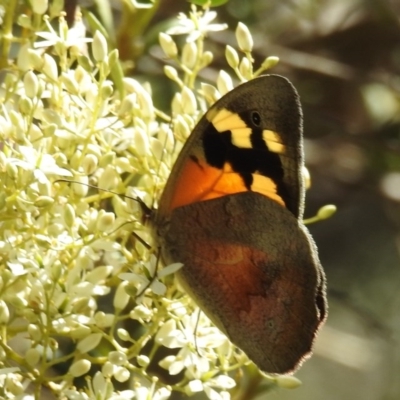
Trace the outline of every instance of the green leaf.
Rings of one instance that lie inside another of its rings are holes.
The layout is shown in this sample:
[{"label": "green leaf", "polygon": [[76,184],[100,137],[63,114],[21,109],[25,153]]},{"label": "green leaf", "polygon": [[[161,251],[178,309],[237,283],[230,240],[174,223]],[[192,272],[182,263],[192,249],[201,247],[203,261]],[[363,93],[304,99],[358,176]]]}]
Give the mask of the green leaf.
[{"label": "green leaf", "polygon": [[228,2],[230,0],[188,0],[189,2],[199,6],[203,6],[216,7],[220,6]]}]

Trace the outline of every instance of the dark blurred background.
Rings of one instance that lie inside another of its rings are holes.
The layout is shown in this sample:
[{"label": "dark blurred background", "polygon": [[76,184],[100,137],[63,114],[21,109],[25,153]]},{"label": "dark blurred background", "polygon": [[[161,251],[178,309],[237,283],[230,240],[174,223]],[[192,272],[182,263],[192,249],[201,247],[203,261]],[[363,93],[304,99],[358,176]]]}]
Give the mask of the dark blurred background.
[{"label": "dark blurred background", "polygon": [[[281,61],[271,72],[287,76],[298,89],[303,103],[306,160],[312,179],[312,186],[307,195],[306,217],[313,216],[321,206],[332,203],[338,206],[338,212],[330,219],[310,226],[320,253],[320,257],[328,278],[329,318],[318,339],[314,357],[303,366],[296,376],[304,382],[297,390],[279,390],[269,395],[273,399],[376,400],[400,398],[400,138],[400,2],[379,0],[283,0],[279,1],[257,0],[251,1],[232,0],[217,9],[218,21],[229,23],[229,30],[210,36],[208,46],[215,54],[213,65],[204,72],[201,79],[214,79],[220,69],[228,69],[224,56],[225,44],[235,45],[234,31],[238,21],[246,22],[254,37],[256,66],[268,56],[278,56]],[[130,73],[135,78],[152,81],[157,107],[166,108],[172,94],[171,84],[162,72],[162,53],[157,44],[158,33],[181,11],[187,12],[191,5],[183,0],[161,0],[153,12],[141,11],[129,15],[120,1],[109,3],[115,16],[115,31],[111,34]],[[82,2],[83,6],[99,14],[98,3]]]}]

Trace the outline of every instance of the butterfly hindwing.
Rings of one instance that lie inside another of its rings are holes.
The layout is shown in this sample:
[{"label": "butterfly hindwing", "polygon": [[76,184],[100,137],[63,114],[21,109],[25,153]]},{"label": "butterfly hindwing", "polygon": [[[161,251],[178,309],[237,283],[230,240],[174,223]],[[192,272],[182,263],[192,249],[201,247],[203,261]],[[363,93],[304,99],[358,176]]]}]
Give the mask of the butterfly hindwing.
[{"label": "butterfly hindwing", "polygon": [[318,302],[319,289],[323,287],[323,273],[316,257],[313,242],[289,211],[273,201],[259,194],[246,192],[181,207],[175,210],[168,229],[165,245],[168,249],[169,261],[179,260],[185,264],[178,275],[185,289],[218,327],[265,372],[284,373],[294,370],[310,352],[318,328],[325,316],[325,307]]}]

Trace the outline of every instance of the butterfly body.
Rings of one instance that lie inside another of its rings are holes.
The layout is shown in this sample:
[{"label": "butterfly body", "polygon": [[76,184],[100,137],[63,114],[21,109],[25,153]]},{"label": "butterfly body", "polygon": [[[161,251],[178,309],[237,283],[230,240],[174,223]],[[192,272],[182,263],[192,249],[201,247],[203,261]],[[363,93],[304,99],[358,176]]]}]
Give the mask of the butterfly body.
[{"label": "butterfly body", "polygon": [[243,84],[226,95],[213,106],[200,121],[190,136],[173,168],[153,220],[153,225],[166,263],[181,262],[185,265],[177,274],[182,285],[214,323],[264,371],[272,373],[293,372],[310,353],[317,332],[326,316],[325,283],[324,274],[318,258],[315,244],[301,221],[303,211],[304,193],[302,174],[303,161],[301,123],[301,110],[295,90],[285,78],[269,75]]}]

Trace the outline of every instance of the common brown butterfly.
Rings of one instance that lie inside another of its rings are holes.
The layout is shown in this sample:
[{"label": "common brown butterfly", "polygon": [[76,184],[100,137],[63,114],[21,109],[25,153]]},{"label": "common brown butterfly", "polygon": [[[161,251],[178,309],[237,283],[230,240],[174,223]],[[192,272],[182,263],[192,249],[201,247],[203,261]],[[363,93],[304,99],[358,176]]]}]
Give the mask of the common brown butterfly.
[{"label": "common brown butterfly", "polygon": [[316,246],[302,221],[304,200],[302,114],[297,92],[287,79],[276,75],[266,75],[242,84],[216,102],[201,119],[186,142],[173,168],[151,222],[166,263],[181,262],[185,265],[176,273],[183,286],[209,318],[263,371],[270,373],[290,373],[296,370],[311,353],[314,340],[319,329],[326,318],[325,276],[318,258]]}]

